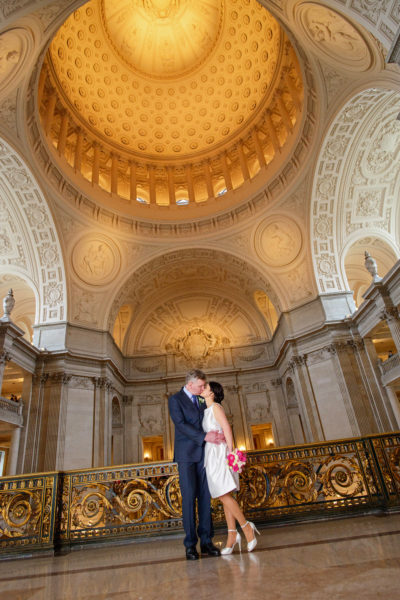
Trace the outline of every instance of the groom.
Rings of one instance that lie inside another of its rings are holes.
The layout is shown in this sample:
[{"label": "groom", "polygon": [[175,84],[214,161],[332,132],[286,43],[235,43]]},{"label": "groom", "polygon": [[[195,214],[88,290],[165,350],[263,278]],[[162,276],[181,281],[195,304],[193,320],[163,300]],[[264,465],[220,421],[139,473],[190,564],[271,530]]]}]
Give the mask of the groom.
[{"label": "groom", "polygon": [[[202,422],[205,406],[204,401],[200,402],[198,397],[204,390],[206,383],[206,375],[196,368],[187,373],[185,385],[180,391],[169,398],[169,412],[175,427],[174,461],[178,462],[178,468],[182,500],[182,508],[183,524],[186,535],[184,539],[187,560],[196,560],[200,557],[195,546],[199,535],[201,553],[213,556],[220,556],[220,550],[212,544],[213,528],[211,514],[210,497],[204,465],[204,451],[205,441],[218,444],[224,441],[224,435],[214,431],[205,433],[202,428]],[[196,532],[196,521],[195,502],[197,498],[199,524]]]}]

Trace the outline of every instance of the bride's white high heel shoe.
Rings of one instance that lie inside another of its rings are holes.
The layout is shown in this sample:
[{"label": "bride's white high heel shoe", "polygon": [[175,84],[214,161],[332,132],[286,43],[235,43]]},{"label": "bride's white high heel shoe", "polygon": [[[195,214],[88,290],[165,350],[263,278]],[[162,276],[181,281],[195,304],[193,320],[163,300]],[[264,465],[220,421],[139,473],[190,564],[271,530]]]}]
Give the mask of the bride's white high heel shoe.
[{"label": "bride's white high heel shoe", "polygon": [[243,531],[244,527],[248,525],[252,528],[254,535],[254,539],[249,542],[248,541],[247,548],[248,552],[251,552],[255,548],[257,544],[256,533],[260,535],[260,533],[256,527],[253,522],[246,521],[246,523],[245,524],[241,526]]},{"label": "bride's white high heel shoe", "polygon": [[221,551],[221,555],[228,555],[232,553],[236,544],[240,545],[239,546],[239,550],[241,553],[241,537],[239,533],[236,529],[234,530],[229,530],[228,528],[228,532],[235,532],[236,534],[236,539],[234,543],[231,547],[225,546]]}]

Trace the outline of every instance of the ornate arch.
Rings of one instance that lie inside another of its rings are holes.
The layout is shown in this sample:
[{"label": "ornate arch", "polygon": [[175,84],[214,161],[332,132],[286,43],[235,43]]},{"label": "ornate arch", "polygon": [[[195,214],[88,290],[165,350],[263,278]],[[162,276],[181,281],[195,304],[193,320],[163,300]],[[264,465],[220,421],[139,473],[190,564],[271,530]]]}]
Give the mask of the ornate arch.
[{"label": "ornate arch", "polygon": [[341,251],[350,236],[357,230],[362,237],[378,230],[390,236],[394,244],[398,244],[396,226],[396,199],[399,193],[400,181],[400,122],[396,120],[400,104],[400,97],[396,92],[370,88],[358,94],[342,108],[327,131],[316,166],[312,194],[311,226],[313,263],[318,288],[321,293],[346,291],[346,279],[341,261]]},{"label": "ornate arch", "polygon": [[10,271],[33,283],[37,299],[35,324],[52,323],[66,319],[66,283],[64,266],[61,248],[53,218],[43,194],[25,161],[4,139],[0,139],[0,270],[5,273]]}]

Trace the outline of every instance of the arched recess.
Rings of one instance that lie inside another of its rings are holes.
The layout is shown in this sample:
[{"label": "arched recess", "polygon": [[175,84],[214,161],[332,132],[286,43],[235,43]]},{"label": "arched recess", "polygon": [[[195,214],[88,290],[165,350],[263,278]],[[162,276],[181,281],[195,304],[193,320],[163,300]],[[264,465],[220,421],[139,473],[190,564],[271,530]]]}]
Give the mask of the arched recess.
[{"label": "arched recess", "polygon": [[398,252],[391,242],[378,233],[367,237],[358,237],[350,239],[343,251],[342,256],[343,267],[347,280],[347,288],[353,291],[355,303],[357,307],[362,303],[363,299],[362,295],[372,283],[371,276],[364,266],[366,250],[376,260],[379,276],[384,276],[398,259]]},{"label": "arched recess", "polygon": [[0,273],[17,275],[29,283],[36,295],[36,304],[34,324],[53,323],[65,319],[67,305],[65,271],[60,243],[51,212],[43,194],[24,159],[5,140],[0,138]]},{"label": "arched recess", "polygon": [[254,302],[254,291],[259,290],[268,296],[278,317],[280,313],[278,297],[268,280],[255,268],[242,259],[221,251],[206,249],[182,249],[155,258],[138,269],[125,281],[116,295],[109,310],[108,331],[121,331],[119,324],[123,316],[130,310],[130,321],[125,330],[124,340],[119,342],[124,353],[147,352],[164,352],[172,337],[178,344],[180,328],[189,329],[203,327],[222,344],[235,345],[270,339],[271,333],[264,316]]},{"label": "arched recess", "polygon": [[361,237],[372,235],[378,230],[391,239],[392,246],[399,247],[399,227],[397,223],[399,216],[398,199],[400,192],[400,122],[396,119],[400,106],[400,93],[378,89],[370,89],[363,91],[348,101],[335,118],[326,134],[315,169],[312,196],[311,226],[313,262],[318,289],[322,293],[347,291],[347,279],[341,259],[342,250],[355,232]]},{"label": "arched recess", "polygon": [[13,272],[4,272],[0,271],[0,302],[8,294],[9,290],[13,291],[15,303],[11,316],[13,322],[24,331],[24,336],[30,343],[33,339],[33,327],[35,320],[36,309],[38,302],[38,292],[35,288],[33,282],[28,279],[25,274],[17,275]]}]

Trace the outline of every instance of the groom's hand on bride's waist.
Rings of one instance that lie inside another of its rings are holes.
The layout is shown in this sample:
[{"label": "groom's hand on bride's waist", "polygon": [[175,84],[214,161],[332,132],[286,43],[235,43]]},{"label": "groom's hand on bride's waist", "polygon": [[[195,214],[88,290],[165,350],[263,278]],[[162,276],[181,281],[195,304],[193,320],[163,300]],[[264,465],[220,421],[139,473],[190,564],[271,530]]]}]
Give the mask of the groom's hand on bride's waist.
[{"label": "groom's hand on bride's waist", "polygon": [[205,441],[208,442],[216,444],[220,444],[226,442],[224,434],[217,431],[211,431],[207,433],[205,437]]}]

